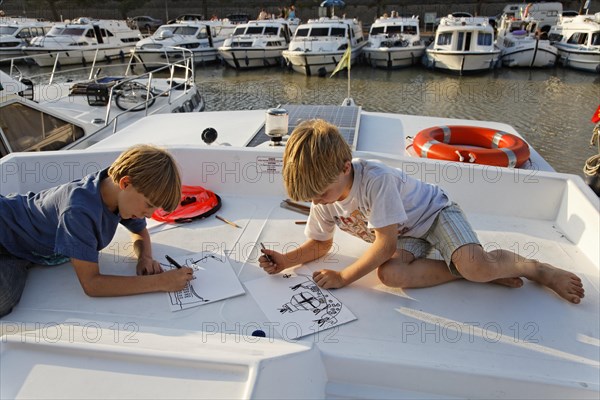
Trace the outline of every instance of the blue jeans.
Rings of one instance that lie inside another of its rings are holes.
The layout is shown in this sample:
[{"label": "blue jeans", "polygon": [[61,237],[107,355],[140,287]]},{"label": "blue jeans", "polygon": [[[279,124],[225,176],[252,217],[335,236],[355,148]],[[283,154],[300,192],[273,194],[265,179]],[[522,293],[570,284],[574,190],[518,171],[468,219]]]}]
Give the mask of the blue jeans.
[{"label": "blue jeans", "polygon": [[23,292],[27,276],[27,269],[32,263],[26,260],[21,259],[14,256],[9,253],[0,245],[0,318],[8,315],[19,301]]}]

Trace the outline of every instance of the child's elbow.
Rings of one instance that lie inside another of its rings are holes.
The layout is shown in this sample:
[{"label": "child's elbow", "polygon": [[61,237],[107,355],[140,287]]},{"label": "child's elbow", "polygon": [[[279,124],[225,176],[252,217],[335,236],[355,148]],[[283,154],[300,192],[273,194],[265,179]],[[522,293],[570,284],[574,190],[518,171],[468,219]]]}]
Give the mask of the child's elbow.
[{"label": "child's elbow", "polygon": [[89,282],[81,282],[81,286],[85,294],[90,297],[100,297],[101,295],[98,289],[97,285],[96,285],[92,282],[87,281]]}]

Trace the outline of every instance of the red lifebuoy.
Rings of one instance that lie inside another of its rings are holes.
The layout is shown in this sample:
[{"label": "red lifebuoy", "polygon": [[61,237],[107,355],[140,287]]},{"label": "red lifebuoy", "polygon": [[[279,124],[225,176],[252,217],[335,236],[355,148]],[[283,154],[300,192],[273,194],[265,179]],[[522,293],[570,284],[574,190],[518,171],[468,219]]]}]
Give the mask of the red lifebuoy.
[{"label": "red lifebuoy", "polygon": [[529,147],[525,141],[519,137],[506,132],[493,129],[473,126],[435,126],[420,131],[414,139],[413,145],[417,154],[421,157],[453,161],[457,161],[512,168],[522,166],[529,158],[530,154]]}]

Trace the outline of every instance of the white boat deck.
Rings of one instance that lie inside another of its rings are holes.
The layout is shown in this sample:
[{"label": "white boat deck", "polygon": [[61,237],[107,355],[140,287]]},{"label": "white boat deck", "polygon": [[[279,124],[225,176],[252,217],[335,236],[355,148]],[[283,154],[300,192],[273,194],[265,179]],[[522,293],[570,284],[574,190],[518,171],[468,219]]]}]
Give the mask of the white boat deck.
[{"label": "white boat deck", "polygon": [[[10,315],[2,319],[0,398],[476,398],[597,399],[600,391],[599,201],[578,177],[550,172],[500,169],[493,179],[483,166],[457,165],[460,178],[444,176],[443,162],[401,157],[382,159],[428,181],[438,183],[462,206],[487,249],[503,247],[577,273],[582,279],[587,294],[580,305],[570,304],[546,289],[527,281],[520,289],[459,281],[427,289],[400,290],[382,287],[374,272],[333,294],[357,316],[355,321],[294,341],[277,333],[250,293],[182,311],[171,312],[165,292],[120,298],[89,298],[83,292],[70,265],[31,268],[23,299]],[[174,257],[207,250],[228,252],[231,266],[242,283],[267,276],[257,265],[259,241],[278,249],[304,242],[303,226],[294,223],[307,217],[279,206],[285,195],[280,173],[259,173],[262,157],[279,157],[272,147],[244,148],[185,145],[176,140],[169,146],[182,166],[184,183],[205,186],[222,196],[221,215],[243,227],[238,229],[211,217],[169,229],[156,225],[151,228],[154,257],[161,261],[167,253]],[[3,159],[1,193],[35,191],[81,176],[86,170],[111,163],[120,151],[92,148],[85,151],[11,155]],[[300,267],[304,273],[322,268],[340,269],[359,256],[368,245],[342,232],[336,232],[334,252],[323,260]],[[128,234],[119,228],[112,244],[101,253],[101,272],[128,275],[134,273]],[[119,134],[101,145],[117,148]],[[257,328],[266,331],[265,339],[249,336]],[[236,121],[223,118],[221,129]],[[291,337],[298,326],[289,326]]]}]

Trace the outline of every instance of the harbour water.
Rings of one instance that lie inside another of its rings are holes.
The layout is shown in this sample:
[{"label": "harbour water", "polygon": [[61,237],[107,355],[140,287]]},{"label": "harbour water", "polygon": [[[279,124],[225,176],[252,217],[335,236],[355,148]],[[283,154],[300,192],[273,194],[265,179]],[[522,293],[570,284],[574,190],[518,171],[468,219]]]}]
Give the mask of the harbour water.
[{"label": "harbour water", "polygon": [[[600,101],[600,76],[563,68],[536,70],[503,68],[487,74],[475,76],[454,76],[415,67],[391,71],[356,65],[351,71],[351,97],[366,111],[399,113],[503,122],[512,126],[558,171],[583,176],[582,169],[587,158],[597,153],[597,148],[589,146],[593,125],[590,120]],[[217,65],[196,68],[196,79],[206,97],[207,111],[243,109],[263,109],[286,103],[321,104],[341,104],[348,91],[346,72],[341,72],[332,78],[307,77],[281,68],[275,68],[238,71]]]},{"label": "harbour water", "polygon": [[[357,104],[367,111],[495,121],[511,125],[558,171],[583,176],[582,169],[587,158],[597,153],[597,148],[589,146],[593,125],[589,120],[600,103],[600,76],[563,68],[529,70],[503,68],[486,74],[474,76],[456,76],[428,70],[419,66],[390,71],[355,65],[351,71],[351,95]],[[239,71],[217,64],[196,67],[196,79],[205,97],[207,111],[217,111],[247,109],[264,109],[287,103],[316,104],[341,104],[348,93],[347,74],[344,70],[332,78],[309,77],[281,68],[260,69]],[[32,66],[20,66],[24,76],[36,75],[47,70]],[[83,71],[81,75],[69,74],[69,79],[87,79]],[[119,72],[112,70],[104,74],[115,74]]]}]

